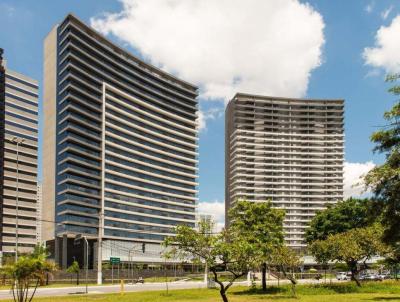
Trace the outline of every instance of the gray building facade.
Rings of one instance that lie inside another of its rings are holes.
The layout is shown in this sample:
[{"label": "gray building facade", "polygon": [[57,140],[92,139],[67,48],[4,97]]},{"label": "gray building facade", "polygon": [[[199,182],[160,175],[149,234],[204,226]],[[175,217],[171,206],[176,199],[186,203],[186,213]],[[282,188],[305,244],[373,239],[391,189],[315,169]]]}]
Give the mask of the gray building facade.
[{"label": "gray building facade", "polygon": [[2,49],[0,49],[0,192],[0,250],[3,255],[15,255],[16,250],[20,253],[31,252],[37,243],[36,234],[37,188],[38,142],[38,82],[24,75],[11,70],[6,66]]},{"label": "gray building facade", "polygon": [[[225,173],[226,189],[225,195],[226,211],[239,199],[255,202],[271,201],[275,207],[286,210],[286,217],[284,223],[286,245],[296,249],[303,249],[307,246],[304,241],[304,232],[316,212],[343,199],[344,123],[344,100],[322,100],[283,98],[253,95],[237,93],[226,108],[225,123],[226,169]],[[230,224],[228,218],[225,223]]]}]

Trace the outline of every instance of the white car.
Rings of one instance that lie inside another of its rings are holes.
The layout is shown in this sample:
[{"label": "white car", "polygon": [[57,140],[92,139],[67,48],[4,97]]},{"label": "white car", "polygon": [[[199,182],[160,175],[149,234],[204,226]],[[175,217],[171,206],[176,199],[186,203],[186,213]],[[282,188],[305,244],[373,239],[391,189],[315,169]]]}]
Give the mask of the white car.
[{"label": "white car", "polygon": [[347,272],[338,272],[336,275],[336,279],[339,280],[348,280],[349,278],[347,274]]}]

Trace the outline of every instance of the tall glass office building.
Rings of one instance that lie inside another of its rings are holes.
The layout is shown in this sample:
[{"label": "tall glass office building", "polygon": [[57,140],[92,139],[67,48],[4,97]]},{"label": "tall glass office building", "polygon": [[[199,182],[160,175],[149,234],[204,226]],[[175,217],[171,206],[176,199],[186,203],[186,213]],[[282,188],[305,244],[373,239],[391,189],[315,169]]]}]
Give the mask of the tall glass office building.
[{"label": "tall glass office building", "polygon": [[50,32],[44,43],[44,106],[43,213],[44,220],[56,220],[55,224],[43,225],[43,240],[56,239],[55,252],[58,262],[65,266],[75,257],[78,249],[71,248],[73,238],[77,233],[88,237],[91,243],[91,259],[96,258],[95,250],[99,236],[102,243],[104,261],[111,256],[120,257],[122,261],[129,258],[127,251],[145,243],[147,250],[156,251],[166,236],[173,235],[173,228],[180,223],[194,227],[197,195],[197,88],[140,60],[136,57],[112,43],[72,15],[68,16]]},{"label": "tall glass office building", "polygon": [[38,82],[24,75],[11,70],[7,67],[3,58],[3,50],[0,48],[0,250],[3,255],[12,255],[18,248],[18,253],[31,252],[37,243],[36,232],[37,219],[36,215],[37,207],[37,170],[38,148]]},{"label": "tall glass office building", "polygon": [[239,93],[227,105],[225,120],[226,146],[226,211],[239,199],[257,202],[271,201],[275,207],[284,209],[286,213],[284,224],[287,245],[297,249],[302,249],[306,246],[304,240],[304,232],[317,210],[322,210],[329,204],[335,203],[343,199],[344,119],[344,100],[324,100],[282,98],[243,94]]}]

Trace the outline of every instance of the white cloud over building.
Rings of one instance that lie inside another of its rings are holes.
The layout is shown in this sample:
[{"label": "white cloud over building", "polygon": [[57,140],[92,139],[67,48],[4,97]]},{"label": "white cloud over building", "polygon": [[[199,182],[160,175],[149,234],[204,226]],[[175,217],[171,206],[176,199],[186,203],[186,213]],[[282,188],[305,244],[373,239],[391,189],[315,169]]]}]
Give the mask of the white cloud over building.
[{"label": "white cloud over building", "polygon": [[320,13],[309,4],[294,0],[251,0],[247,1],[237,0],[178,0],[170,1],[148,0],[121,0],[122,10],[117,13],[106,13],[91,20],[91,25],[104,34],[112,34],[133,47],[152,63],[187,80],[200,86],[202,98],[228,101],[238,91],[269,95],[300,97],[306,94],[311,71],[322,64],[322,49],[325,41],[323,32],[325,24]]}]

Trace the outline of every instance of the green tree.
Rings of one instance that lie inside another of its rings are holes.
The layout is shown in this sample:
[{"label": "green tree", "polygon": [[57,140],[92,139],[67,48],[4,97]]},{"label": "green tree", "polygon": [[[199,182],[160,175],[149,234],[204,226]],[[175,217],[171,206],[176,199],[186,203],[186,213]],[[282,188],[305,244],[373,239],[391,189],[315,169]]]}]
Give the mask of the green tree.
[{"label": "green tree", "polygon": [[296,287],[297,281],[296,276],[296,272],[302,264],[302,261],[299,255],[293,250],[286,246],[281,246],[274,249],[272,255],[271,259],[271,263],[279,269],[283,273],[284,277],[290,281],[291,283],[292,296],[296,298]]},{"label": "green tree", "polygon": [[42,257],[47,258],[48,258],[50,254],[47,247],[43,244],[36,244],[36,245],[30,256],[34,258]]},{"label": "green tree", "polygon": [[[165,242],[165,246],[176,246],[178,251],[182,257],[199,261],[205,263],[213,276],[213,280],[219,285],[219,290],[221,297],[224,302],[228,302],[227,292],[235,280],[247,274],[249,270],[253,267],[257,257],[256,251],[253,245],[249,242],[245,236],[236,236],[226,230],[217,235],[212,232],[213,227],[213,223],[209,221],[200,221],[198,229],[194,229],[188,226],[183,225],[176,227],[176,236],[167,238]],[[227,271],[231,273],[230,279],[226,282],[222,282],[219,275],[221,271]]]},{"label": "green tree", "polygon": [[332,257],[332,253],[331,246],[329,245],[327,240],[322,240],[324,241],[319,241],[319,244],[311,244],[309,247],[309,251],[314,257],[317,263],[321,264],[324,269],[325,275],[325,283],[326,281],[326,269],[327,271],[329,261],[331,261]]},{"label": "green tree", "polygon": [[[46,260],[47,256],[47,250],[41,247],[37,247],[33,253],[28,255],[20,256],[17,262],[4,266],[2,269],[6,275],[12,279],[12,289],[13,297],[15,302],[31,302],[40,283],[44,280],[47,273],[50,273],[56,269],[54,263]],[[34,284],[32,294],[28,296],[29,289],[33,283]]]},{"label": "green tree", "polygon": [[283,210],[273,208],[271,202],[259,202],[238,201],[229,212],[229,216],[231,223],[229,227],[231,232],[235,234],[239,234],[246,237],[255,247],[259,253],[261,266],[262,266],[262,287],[265,292],[266,290],[266,279],[267,263],[270,259],[273,249],[283,245],[284,239],[283,226],[283,222],[285,214]]},{"label": "green tree", "polygon": [[359,287],[361,285],[357,277],[360,271],[366,267],[366,261],[377,255],[385,255],[387,251],[387,247],[382,243],[381,238],[383,231],[382,227],[377,224],[368,227],[352,229],[346,232],[330,235],[324,240],[319,240],[315,241],[310,245],[309,250],[314,257],[319,261],[329,261],[345,262],[351,271],[351,279],[355,281]]},{"label": "green tree", "polygon": [[[374,152],[382,153],[386,155],[386,161],[382,164],[375,167],[366,175],[365,180],[367,186],[371,188],[375,195],[376,199],[376,206],[377,212],[382,213],[382,223],[385,228],[383,240],[397,249],[400,248],[400,156],[400,102],[398,99],[391,110],[384,113],[384,118],[387,124],[378,131],[374,132],[371,137],[371,141],[376,144]],[[393,83],[400,79],[400,74],[387,76],[387,82]],[[395,95],[400,95],[400,85],[395,85],[388,90]]]},{"label": "green tree", "polygon": [[78,262],[74,260],[72,264],[67,268],[67,272],[70,273],[76,274],[76,284],[79,285],[79,279],[80,269],[79,264]]},{"label": "green tree", "polygon": [[362,199],[351,198],[333,205],[329,205],[325,210],[318,212],[316,216],[311,221],[308,229],[307,227],[305,237],[308,244],[316,240],[325,240],[330,235],[345,232],[352,229],[364,227],[371,224],[374,220],[371,215],[371,201],[367,199]]},{"label": "green tree", "polygon": [[387,257],[379,262],[386,268],[390,270],[393,274],[395,279],[398,280],[398,274],[400,267],[400,250],[393,247],[393,246],[389,246],[386,256]]}]

